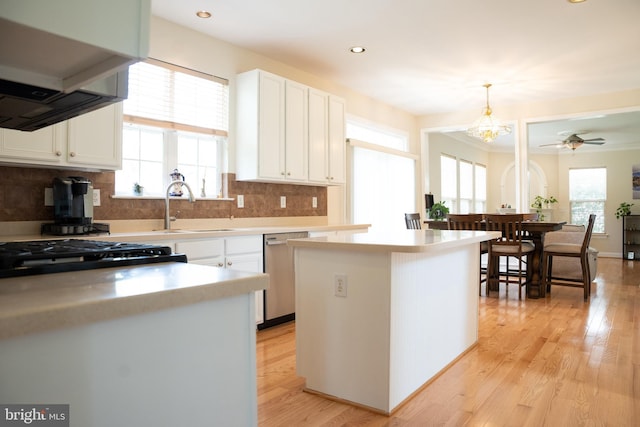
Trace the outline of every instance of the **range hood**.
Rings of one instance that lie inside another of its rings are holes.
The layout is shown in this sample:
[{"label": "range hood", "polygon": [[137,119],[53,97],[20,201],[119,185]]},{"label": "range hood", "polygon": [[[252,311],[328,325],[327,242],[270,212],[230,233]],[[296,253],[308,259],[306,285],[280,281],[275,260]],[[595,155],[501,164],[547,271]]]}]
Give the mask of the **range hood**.
[{"label": "range hood", "polygon": [[0,127],[25,131],[33,131],[126,99],[128,83],[128,72],[125,70],[69,93],[0,79]]},{"label": "range hood", "polygon": [[43,1],[38,0],[22,0],[16,1],[0,2],[0,127],[32,131],[127,98],[127,66],[147,57],[149,40],[150,0],[110,0],[106,2],[70,0]]}]

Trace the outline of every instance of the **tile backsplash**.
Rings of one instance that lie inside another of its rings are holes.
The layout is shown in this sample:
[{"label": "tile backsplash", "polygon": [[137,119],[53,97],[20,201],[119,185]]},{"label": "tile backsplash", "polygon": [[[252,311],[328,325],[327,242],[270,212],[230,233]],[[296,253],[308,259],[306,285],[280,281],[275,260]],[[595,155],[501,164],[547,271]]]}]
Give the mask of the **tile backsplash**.
[{"label": "tile backsplash", "polygon": [[[53,207],[44,205],[45,188],[52,187],[53,177],[82,176],[91,180],[95,188],[101,191],[101,206],[94,206],[94,220],[159,219],[164,217],[164,200],[147,198],[113,198],[115,186],[115,172],[90,172],[20,167],[0,166],[0,172],[4,177],[0,183],[0,221],[53,221]],[[193,204],[188,202],[186,195],[183,200],[171,200],[172,215],[179,210],[179,218],[191,219],[202,218],[231,218],[314,216],[327,216],[327,191],[326,187],[285,184],[273,184],[236,181],[235,174],[223,174],[223,182],[226,178],[227,197],[235,200],[200,200]],[[235,198],[240,194],[244,196],[244,208],[238,208]],[[280,208],[280,196],[286,196],[286,208]],[[312,197],[317,197],[317,208],[312,207]]]}]

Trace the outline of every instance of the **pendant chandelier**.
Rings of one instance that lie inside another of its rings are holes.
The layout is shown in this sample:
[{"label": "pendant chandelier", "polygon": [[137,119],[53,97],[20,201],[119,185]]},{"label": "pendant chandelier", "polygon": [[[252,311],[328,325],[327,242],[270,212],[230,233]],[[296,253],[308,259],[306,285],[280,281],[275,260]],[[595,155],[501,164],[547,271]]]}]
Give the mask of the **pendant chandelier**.
[{"label": "pendant chandelier", "polygon": [[492,112],[489,103],[489,89],[492,85],[488,83],[483,85],[486,89],[486,96],[487,102],[481,117],[473,123],[473,125],[467,129],[467,134],[474,137],[478,138],[487,143],[494,141],[498,136],[510,134],[512,129],[508,126],[503,124],[497,119],[491,116]]}]

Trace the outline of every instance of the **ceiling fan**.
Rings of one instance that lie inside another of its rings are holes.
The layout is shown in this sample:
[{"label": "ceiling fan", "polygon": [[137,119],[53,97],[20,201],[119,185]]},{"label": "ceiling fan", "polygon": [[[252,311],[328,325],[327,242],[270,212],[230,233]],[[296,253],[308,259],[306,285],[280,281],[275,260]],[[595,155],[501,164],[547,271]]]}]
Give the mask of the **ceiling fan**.
[{"label": "ceiling fan", "polygon": [[584,134],[590,132],[585,131],[577,133],[560,132],[559,135],[569,135],[559,143],[542,145],[539,147],[554,146],[560,148],[568,148],[574,150],[584,144],[595,145],[602,145],[606,142],[604,138],[600,138],[583,139],[578,135]]}]

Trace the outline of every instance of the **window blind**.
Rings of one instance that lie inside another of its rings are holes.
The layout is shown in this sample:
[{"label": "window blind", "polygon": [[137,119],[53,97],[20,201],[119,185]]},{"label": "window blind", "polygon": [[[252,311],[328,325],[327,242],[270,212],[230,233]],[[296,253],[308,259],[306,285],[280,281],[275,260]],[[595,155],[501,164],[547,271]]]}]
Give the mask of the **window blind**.
[{"label": "window blind", "polygon": [[129,67],[129,95],[123,106],[126,121],[135,123],[224,136],[228,135],[228,109],[229,99],[228,82],[223,79],[203,73],[155,60],[142,61]]}]

